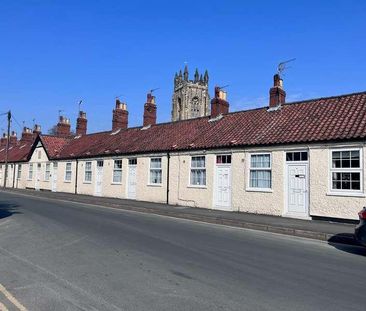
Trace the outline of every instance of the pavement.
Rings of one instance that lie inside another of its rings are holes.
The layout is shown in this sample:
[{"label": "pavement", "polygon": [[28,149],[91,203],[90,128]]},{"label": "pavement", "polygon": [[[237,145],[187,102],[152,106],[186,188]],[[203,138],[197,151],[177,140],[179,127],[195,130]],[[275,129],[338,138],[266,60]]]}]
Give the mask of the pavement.
[{"label": "pavement", "polygon": [[[366,249],[357,246],[332,243],[266,232],[206,223],[122,209],[112,208],[14,193],[0,192],[0,310],[34,310],[38,311],[63,310],[147,310],[151,311],[198,310],[302,311],[313,310],[331,311],[346,310],[365,310],[364,295],[365,263]],[[136,206],[145,206],[140,201]]]},{"label": "pavement", "polygon": [[305,220],[274,216],[245,213],[229,212],[205,209],[138,201],[114,198],[98,197],[85,195],[65,193],[55,193],[48,191],[40,191],[21,189],[8,189],[5,191],[25,195],[29,195],[43,198],[61,200],[109,207],[146,213],[149,213],[203,222],[250,229],[271,232],[326,241],[333,243],[341,243],[354,245],[358,245],[354,238],[354,232],[355,224],[318,220]]}]

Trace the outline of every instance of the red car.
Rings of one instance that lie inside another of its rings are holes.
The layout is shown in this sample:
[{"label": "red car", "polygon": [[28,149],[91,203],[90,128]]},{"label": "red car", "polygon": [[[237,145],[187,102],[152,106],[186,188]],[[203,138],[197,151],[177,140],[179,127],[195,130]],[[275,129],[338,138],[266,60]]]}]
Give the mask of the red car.
[{"label": "red car", "polygon": [[365,207],[358,213],[360,220],[360,221],[356,228],[355,229],[355,237],[358,242],[363,245],[366,246],[366,207]]}]

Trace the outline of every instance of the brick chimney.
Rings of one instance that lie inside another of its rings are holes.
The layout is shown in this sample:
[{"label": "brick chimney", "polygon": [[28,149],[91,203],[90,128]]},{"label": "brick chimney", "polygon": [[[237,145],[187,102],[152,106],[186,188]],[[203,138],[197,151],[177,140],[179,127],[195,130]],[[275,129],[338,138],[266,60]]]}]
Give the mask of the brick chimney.
[{"label": "brick chimney", "polygon": [[148,93],[147,96],[147,101],[144,106],[143,125],[144,126],[152,125],[156,124],[156,113],[157,107],[155,101],[155,96],[154,96],[150,93]]},{"label": "brick chimney", "polygon": [[38,135],[42,134],[41,133],[41,126],[39,124],[35,124],[33,130],[33,139],[36,139]]},{"label": "brick chimney", "polygon": [[77,119],[76,131],[76,135],[86,135],[87,129],[87,122],[86,113],[82,111],[79,111],[79,115]]},{"label": "brick chimney", "polygon": [[229,104],[226,99],[227,95],[225,91],[224,91],[217,86],[215,88],[215,96],[211,101],[211,118],[214,118],[221,114],[227,114],[229,111]]},{"label": "brick chimney", "polygon": [[61,116],[60,115],[58,125],[57,123],[56,133],[58,137],[66,137],[70,136],[70,128],[71,128],[69,119],[63,116]]},{"label": "brick chimney", "polygon": [[286,93],[283,88],[283,81],[280,76],[279,74],[275,74],[274,77],[274,85],[270,90],[270,95],[269,106],[270,108],[274,108],[280,106],[280,105],[285,103]]},{"label": "brick chimney", "polygon": [[24,127],[23,130],[20,142],[24,143],[27,142],[32,142],[33,140],[33,134],[31,129],[26,127]]},{"label": "brick chimney", "polygon": [[7,143],[7,135],[4,133],[3,132],[3,136],[0,140],[0,147],[6,147]]},{"label": "brick chimney", "polygon": [[12,131],[10,136],[9,145],[11,146],[15,146],[17,143],[17,135],[15,131]]},{"label": "brick chimney", "polygon": [[124,102],[123,104],[119,99],[116,99],[116,105],[114,111],[113,109],[112,126],[112,130],[114,131],[118,129],[126,129],[128,126],[128,115],[127,106]]}]

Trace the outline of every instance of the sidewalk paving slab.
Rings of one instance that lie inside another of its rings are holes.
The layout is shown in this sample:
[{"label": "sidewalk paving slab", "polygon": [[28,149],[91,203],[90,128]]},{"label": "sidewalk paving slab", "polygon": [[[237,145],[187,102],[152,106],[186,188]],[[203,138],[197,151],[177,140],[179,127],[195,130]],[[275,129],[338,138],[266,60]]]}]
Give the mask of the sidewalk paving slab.
[{"label": "sidewalk paving slab", "polygon": [[149,202],[105,197],[98,197],[87,195],[45,191],[38,191],[26,189],[7,189],[2,191],[18,194],[29,195],[36,197],[97,205],[120,209],[161,215],[178,218],[236,227],[240,227],[244,228],[296,236],[326,241],[330,243],[340,243],[358,245],[354,238],[354,224],[336,222],[319,220],[306,220],[267,215],[254,214],[241,212],[231,212],[199,208],[180,206]]}]

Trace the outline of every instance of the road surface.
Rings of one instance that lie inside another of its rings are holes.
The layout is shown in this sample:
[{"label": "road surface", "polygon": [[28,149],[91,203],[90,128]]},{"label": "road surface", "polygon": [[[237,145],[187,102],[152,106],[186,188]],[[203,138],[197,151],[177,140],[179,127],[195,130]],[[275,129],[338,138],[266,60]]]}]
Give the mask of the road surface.
[{"label": "road surface", "polygon": [[294,310],[298,311],[305,310],[365,310],[366,249],[353,246],[329,245],[323,242],[262,232],[201,223],[184,220],[68,202],[0,192],[0,310],[103,310],[147,310],[151,311],[196,310]]}]

